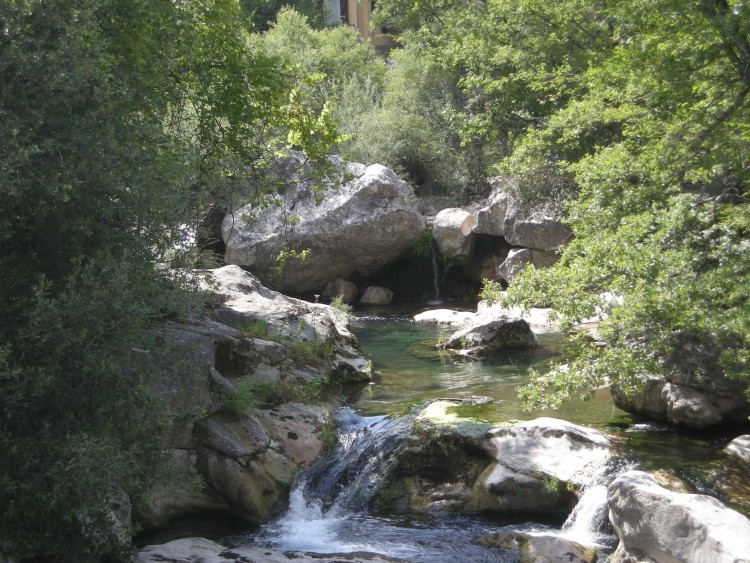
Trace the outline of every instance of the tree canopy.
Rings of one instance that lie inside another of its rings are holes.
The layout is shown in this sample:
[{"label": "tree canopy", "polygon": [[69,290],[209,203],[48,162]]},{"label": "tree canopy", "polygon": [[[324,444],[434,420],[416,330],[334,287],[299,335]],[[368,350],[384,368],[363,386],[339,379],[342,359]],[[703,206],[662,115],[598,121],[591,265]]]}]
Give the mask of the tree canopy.
[{"label": "tree canopy", "polygon": [[378,4],[380,21],[403,28],[403,42],[428,52],[440,66],[458,73],[457,84],[468,102],[455,118],[464,139],[497,144],[497,171],[515,178],[525,199],[558,203],[575,234],[557,266],[547,271],[528,270],[510,286],[505,301],[530,306],[551,305],[565,326],[603,312],[610,316],[600,324],[601,343],[585,344],[571,367],[538,377],[524,392],[529,403],[554,405],[567,398],[588,395],[597,386],[610,381],[631,388],[642,374],[670,375],[670,358],[680,354],[686,334],[700,342],[719,344],[726,373],[739,377],[749,377],[750,325],[748,230],[749,221],[750,159],[750,5],[741,0],[673,0],[605,2],[572,0],[551,3],[537,0],[462,2],[384,0]]},{"label": "tree canopy", "polygon": [[252,46],[249,23],[235,0],[152,2],[127,0],[8,0],[0,3],[0,241],[4,247],[0,259],[0,460],[0,557],[49,561],[97,561],[127,558],[129,545],[113,524],[112,505],[124,494],[136,498],[159,472],[159,427],[163,422],[161,408],[144,387],[153,374],[137,360],[154,323],[183,315],[189,306],[186,294],[154,266],[160,262],[179,259],[180,242],[191,236],[209,206],[227,197],[235,183],[256,175],[277,151],[290,144],[319,156],[330,121],[294,94],[299,78],[286,73],[277,59]]}]

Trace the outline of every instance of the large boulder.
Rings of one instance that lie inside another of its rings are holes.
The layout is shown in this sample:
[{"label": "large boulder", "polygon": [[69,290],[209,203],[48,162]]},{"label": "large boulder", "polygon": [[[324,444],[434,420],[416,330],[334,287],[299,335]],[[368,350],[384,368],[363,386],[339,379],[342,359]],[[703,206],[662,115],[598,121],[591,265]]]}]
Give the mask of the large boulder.
[{"label": "large boulder", "polygon": [[456,350],[463,355],[484,357],[491,356],[505,350],[517,348],[526,348],[536,346],[536,339],[528,323],[521,317],[507,312],[490,308],[477,313],[467,324],[448,337],[440,346],[449,350]]},{"label": "large boulder", "polygon": [[383,556],[369,553],[315,554],[308,554],[300,552],[283,552],[267,548],[247,547],[228,548],[217,543],[203,538],[186,538],[159,545],[151,545],[144,548],[137,555],[134,563],[162,563],[166,562],[181,563],[288,563],[291,559],[297,563],[387,563],[397,561]]},{"label": "large boulder", "polygon": [[481,476],[478,483],[487,493],[485,509],[492,508],[497,510],[556,511],[571,501],[568,494],[571,490],[580,490],[589,483],[591,476],[610,458],[611,440],[600,432],[561,420],[543,417],[512,426],[495,428],[488,433],[488,447],[495,461]]},{"label": "large boulder", "polygon": [[508,191],[501,187],[496,187],[487,199],[486,203],[477,213],[477,222],[473,229],[476,234],[482,234],[500,237],[504,236],[504,224],[510,196]]},{"label": "large boulder", "polygon": [[750,435],[742,435],[732,440],[724,449],[725,453],[733,457],[750,466]]},{"label": "large boulder", "polygon": [[324,344],[330,344],[332,367],[342,383],[365,381],[369,379],[368,362],[360,352],[355,335],[350,331],[346,314],[328,305],[312,303],[289,297],[267,288],[256,277],[237,266],[226,266],[218,269],[198,271],[195,275],[201,287],[217,296],[219,301],[212,312],[220,322],[243,331],[260,328],[267,340],[279,339]]},{"label": "large boulder", "polygon": [[743,381],[727,378],[718,360],[725,347],[712,339],[700,339],[685,333],[675,335],[676,345],[671,355],[664,360],[663,364],[670,379],[652,375],[643,375],[635,389],[624,389],[616,384],[612,386],[612,393],[616,405],[626,411],[654,420],[700,429],[727,422],[744,422],[750,414],[750,407],[745,394],[748,385]]},{"label": "large boulder", "polygon": [[393,301],[394,295],[393,291],[385,287],[379,286],[368,286],[365,290],[360,300],[362,304],[371,305],[385,305],[389,304]]},{"label": "large boulder", "polygon": [[300,378],[310,380],[323,377],[316,369],[299,365],[284,346],[257,339],[243,337],[239,331],[207,319],[193,318],[188,322],[168,324],[158,330],[158,339],[168,351],[163,355],[156,350],[144,352],[161,366],[162,377],[150,385],[150,391],[164,401],[170,424],[163,433],[162,448],[169,457],[172,470],[169,483],[151,489],[143,501],[134,506],[133,517],[143,528],[155,527],[180,516],[206,511],[230,513],[254,523],[263,523],[284,509],[291,480],[297,471],[311,462],[320,454],[324,445],[323,434],[329,422],[327,411],[319,407],[298,403],[283,403],[273,408],[247,403],[231,408],[233,399],[244,389],[252,389],[256,386],[291,385]]},{"label": "large boulder", "polygon": [[[345,183],[337,189],[328,186],[317,192],[312,181],[295,171],[282,178],[286,185],[271,204],[250,204],[239,206],[227,213],[222,226],[222,232],[226,247],[225,262],[249,268],[264,283],[279,290],[291,293],[320,292],[328,281],[337,277],[351,278],[354,274],[366,277],[379,273],[408,250],[412,242],[425,228],[424,219],[416,208],[416,197],[411,187],[399,179],[391,170],[376,164],[363,169],[359,167],[348,171],[358,177]],[[283,250],[293,250],[301,253],[308,248],[310,254],[303,260],[289,257],[280,269],[277,259]]]},{"label": "large boulder", "polygon": [[649,474],[639,471],[629,471],[618,476],[609,486],[608,497],[610,509],[610,519],[621,541],[618,557],[618,561],[626,561],[626,554],[641,560],[647,558],[663,563],[701,563],[709,561],[716,563],[736,563],[750,561],[750,520],[710,496],[672,492],[664,488]]},{"label": "large boulder", "polygon": [[325,298],[331,299],[336,298],[341,298],[344,303],[354,303],[356,300],[359,292],[357,286],[352,282],[339,277],[328,282],[324,287],[321,295]]},{"label": "large boulder", "polygon": [[504,221],[503,227],[504,237],[510,245],[546,251],[554,250],[569,242],[572,236],[572,230],[551,212],[542,208],[529,209],[519,204],[517,199],[511,198]]},{"label": "large boulder", "polygon": [[381,510],[475,512],[479,511],[529,513],[547,512],[567,515],[576,503],[577,493],[610,457],[610,440],[601,433],[560,420],[545,418],[519,424],[497,427],[460,416],[460,407],[479,400],[475,398],[462,401],[436,401],[424,408],[416,418],[410,434],[399,447],[375,496],[375,508]]},{"label": "large boulder", "polygon": [[474,246],[474,237],[473,230],[477,223],[476,217],[472,211],[462,208],[449,208],[441,211],[436,215],[432,229],[433,237],[441,254],[448,257],[465,256],[471,256]]}]

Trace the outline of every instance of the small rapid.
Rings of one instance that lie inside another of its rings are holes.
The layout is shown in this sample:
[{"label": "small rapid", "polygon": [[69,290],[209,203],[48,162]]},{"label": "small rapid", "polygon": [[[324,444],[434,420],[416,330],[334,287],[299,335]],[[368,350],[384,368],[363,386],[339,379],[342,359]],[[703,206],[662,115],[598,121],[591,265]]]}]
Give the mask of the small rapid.
[{"label": "small rapid", "polygon": [[368,513],[369,502],[394,450],[409,432],[412,420],[410,416],[391,418],[383,416],[360,417],[348,408],[341,408],[335,413],[338,426],[337,442],[332,451],[297,476],[292,488],[288,511],[277,520],[264,526],[258,532],[234,541],[240,545],[252,545],[286,551],[301,551],[315,553],[348,553],[363,552],[376,553],[417,563],[440,561],[446,563],[465,563],[469,561],[480,563],[517,561],[511,554],[504,555],[497,550],[474,544],[476,538],[497,531],[498,525],[485,519],[451,515],[413,515],[394,517],[373,516]]},{"label": "small rapid", "polygon": [[594,474],[575,509],[561,528],[534,522],[515,522],[493,520],[487,517],[445,514],[382,516],[369,515],[370,501],[398,446],[409,433],[413,417],[360,416],[346,406],[336,412],[337,442],[332,451],[297,476],[292,488],[288,510],[279,519],[234,543],[279,550],[327,554],[369,552],[417,563],[513,562],[518,560],[518,551],[481,545],[476,542],[478,538],[499,532],[556,535],[582,544],[610,550],[614,547],[614,536],[608,527],[606,485],[622,468],[611,464]]}]

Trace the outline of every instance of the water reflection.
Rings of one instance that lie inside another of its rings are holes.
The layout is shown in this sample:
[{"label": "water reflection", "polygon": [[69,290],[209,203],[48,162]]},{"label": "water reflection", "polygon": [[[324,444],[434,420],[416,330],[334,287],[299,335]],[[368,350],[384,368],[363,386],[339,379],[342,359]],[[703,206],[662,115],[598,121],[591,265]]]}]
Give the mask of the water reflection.
[{"label": "water reflection", "polygon": [[600,426],[622,419],[625,413],[614,406],[607,390],[598,391],[591,401],[577,401],[558,411],[524,411],[517,395],[517,387],[527,382],[529,369],[547,370],[550,361],[563,361],[565,357],[564,338],[558,334],[550,333],[538,335],[538,346],[532,349],[506,352],[490,360],[478,361],[467,360],[438,350],[436,345],[442,336],[454,329],[412,322],[412,316],[402,311],[390,316],[378,310],[377,314],[368,313],[355,319],[353,327],[364,353],[372,358],[375,371],[374,384],[350,403],[358,412],[365,414],[392,414],[402,412],[410,405],[417,405],[431,399],[451,397],[485,396],[495,400],[491,406],[483,405],[477,406],[475,416],[494,422],[531,419],[540,416],[555,416],[579,423]]}]

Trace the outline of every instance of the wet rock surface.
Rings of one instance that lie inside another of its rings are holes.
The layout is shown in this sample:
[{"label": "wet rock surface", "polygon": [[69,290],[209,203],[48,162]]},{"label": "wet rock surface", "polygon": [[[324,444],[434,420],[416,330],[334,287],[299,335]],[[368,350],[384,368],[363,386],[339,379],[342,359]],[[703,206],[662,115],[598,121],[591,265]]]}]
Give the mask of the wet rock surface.
[{"label": "wet rock surface", "polygon": [[160,545],[148,546],[141,550],[135,559],[136,563],[162,563],[166,562],[179,563],[287,563],[291,561],[298,563],[397,563],[402,560],[392,559],[374,554],[362,553],[328,554],[308,554],[301,552],[283,552],[265,548],[253,548],[249,547],[233,548],[228,548],[217,543],[203,538],[187,538]]},{"label": "wet rock surface", "polygon": [[416,417],[411,434],[402,444],[375,500],[376,508],[400,511],[435,511],[472,512],[483,511],[569,514],[577,500],[576,491],[582,488],[593,471],[610,457],[610,439],[602,433],[556,419],[542,418],[523,423],[499,427],[461,417],[455,410],[464,403],[457,401],[434,401]]}]

